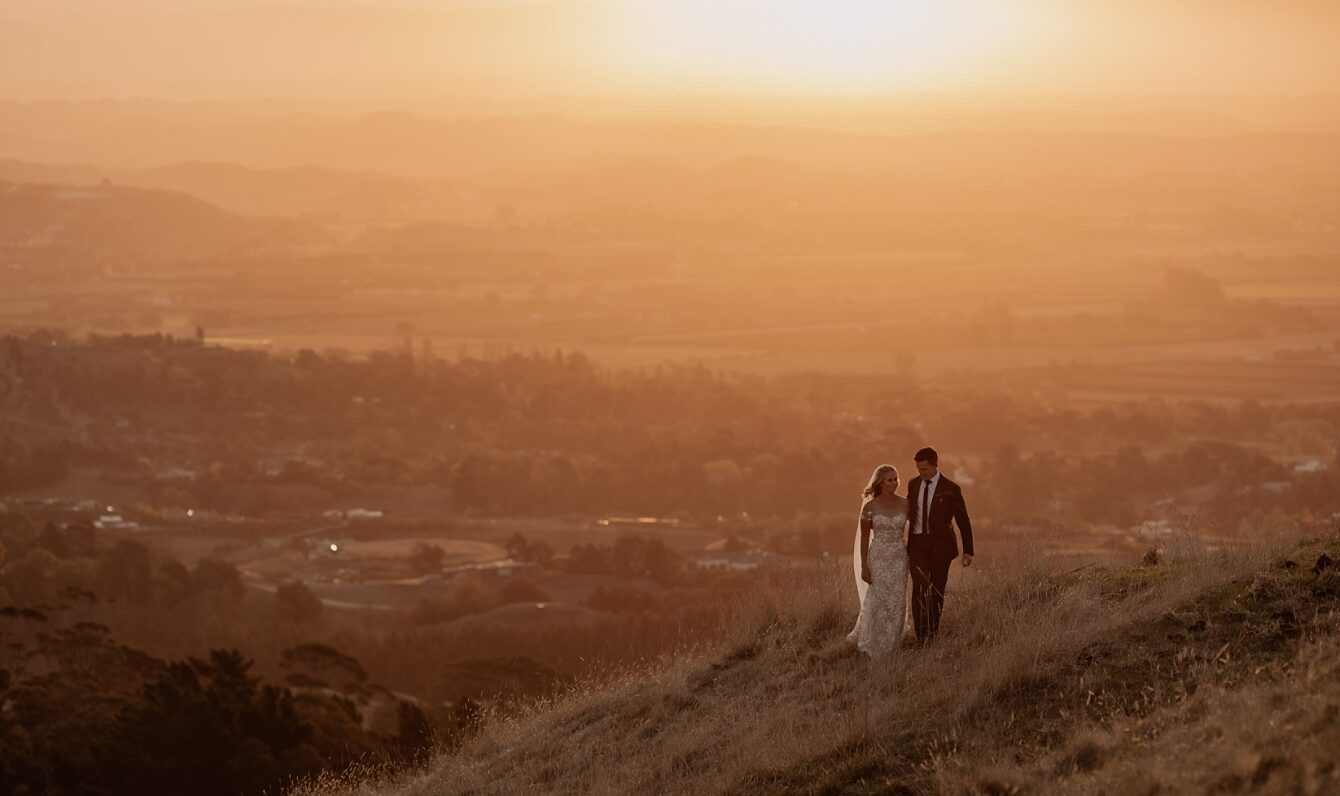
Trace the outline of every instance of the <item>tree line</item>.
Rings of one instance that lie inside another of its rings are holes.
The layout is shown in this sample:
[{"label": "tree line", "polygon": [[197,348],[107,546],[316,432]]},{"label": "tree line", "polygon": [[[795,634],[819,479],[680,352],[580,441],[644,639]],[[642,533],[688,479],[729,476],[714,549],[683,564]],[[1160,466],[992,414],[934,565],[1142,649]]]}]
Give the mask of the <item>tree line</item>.
[{"label": "tree line", "polygon": [[[993,515],[1033,511],[1053,501],[1088,507],[1113,521],[1127,518],[1152,496],[1148,472],[1163,471],[1159,487],[1187,488],[1216,482],[1219,458],[1251,458],[1260,447],[1316,452],[1327,465],[1340,464],[1340,403],[1266,405],[1248,400],[1228,406],[1197,401],[1132,400],[1084,411],[1021,387],[1002,376],[920,384],[903,376],[798,374],[765,378],[680,365],[609,371],[579,353],[535,353],[450,361],[404,351],[376,353],[364,360],[306,350],[291,356],[225,349],[160,335],[69,340],[51,332],[0,340],[0,486],[0,494],[57,483],[71,467],[95,467],[140,487],[149,505],[249,513],[322,510],[336,497],[375,496],[381,488],[433,487],[450,496],[443,509],[503,515],[654,513],[705,519],[740,513],[786,518],[802,511],[849,511],[872,466],[888,460],[911,474],[910,453],[925,443],[938,446],[953,470],[974,478],[974,505]],[[1332,476],[1275,475],[1299,482],[1303,496],[1322,492]],[[1046,478],[1029,479],[1018,471],[1045,468]],[[1233,477],[1260,481],[1260,473],[1232,472]],[[191,475],[164,479],[169,467]],[[1258,456],[1250,467],[1270,470]]]}]

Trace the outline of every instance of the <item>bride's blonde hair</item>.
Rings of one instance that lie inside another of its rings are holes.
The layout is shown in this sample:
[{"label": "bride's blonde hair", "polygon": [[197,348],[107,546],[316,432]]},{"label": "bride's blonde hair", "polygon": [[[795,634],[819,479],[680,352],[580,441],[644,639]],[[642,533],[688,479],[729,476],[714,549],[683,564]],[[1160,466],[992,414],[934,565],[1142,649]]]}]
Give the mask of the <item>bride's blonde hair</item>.
[{"label": "bride's blonde hair", "polygon": [[879,496],[882,491],[882,480],[890,471],[901,481],[900,477],[897,470],[893,465],[887,464],[882,464],[875,469],[871,477],[869,482],[862,493],[863,497],[867,499],[872,499]]}]

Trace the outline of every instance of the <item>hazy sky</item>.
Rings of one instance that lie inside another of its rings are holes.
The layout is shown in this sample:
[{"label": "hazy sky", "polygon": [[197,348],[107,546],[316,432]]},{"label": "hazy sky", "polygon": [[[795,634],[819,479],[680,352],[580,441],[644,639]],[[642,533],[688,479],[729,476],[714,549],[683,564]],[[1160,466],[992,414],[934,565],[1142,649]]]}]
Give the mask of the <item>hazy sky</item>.
[{"label": "hazy sky", "polygon": [[989,91],[1079,93],[1304,93],[1340,91],[1340,0],[716,0],[360,0],[0,0],[0,96],[13,98],[108,97],[220,98],[225,97],[395,98],[446,95],[653,95],[669,93],[875,93],[917,91]]}]

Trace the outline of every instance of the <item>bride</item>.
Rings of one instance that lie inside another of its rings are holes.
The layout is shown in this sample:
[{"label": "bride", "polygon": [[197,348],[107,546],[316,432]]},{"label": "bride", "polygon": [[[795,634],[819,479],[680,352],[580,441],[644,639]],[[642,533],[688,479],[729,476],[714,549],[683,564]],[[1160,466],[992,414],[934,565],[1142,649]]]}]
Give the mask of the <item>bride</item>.
[{"label": "bride", "polygon": [[863,493],[866,500],[861,510],[853,560],[861,606],[855,626],[846,638],[865,654],[872,657],[886,654],[896,648],[902,639],[905,624],[908,559],[904,534],[909,502],[895,493],[901,479],[895,467],[884,463],[876,469]]}]

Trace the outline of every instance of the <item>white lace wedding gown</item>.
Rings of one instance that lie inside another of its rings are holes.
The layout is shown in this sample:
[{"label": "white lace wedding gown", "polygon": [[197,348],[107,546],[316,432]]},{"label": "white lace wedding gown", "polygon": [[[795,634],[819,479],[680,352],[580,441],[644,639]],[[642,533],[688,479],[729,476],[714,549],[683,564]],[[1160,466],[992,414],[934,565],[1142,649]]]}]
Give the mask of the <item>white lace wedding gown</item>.
[{"label": "white lace wedding gown", "polygon": [[872,582],[867,586],[860,576],[860,538],[858,534],[854,561],[861,607],[856,623],[848,637],[864,654],[875,657],[889,653],[899,645],[905,632],[907,594],[908,560],[903,534],[907,511],[890,516],[873,509],[871,540],[867,555]]}]

